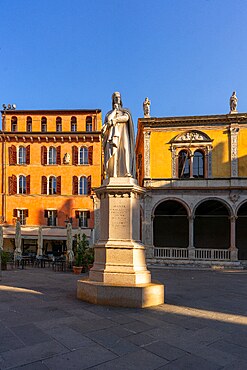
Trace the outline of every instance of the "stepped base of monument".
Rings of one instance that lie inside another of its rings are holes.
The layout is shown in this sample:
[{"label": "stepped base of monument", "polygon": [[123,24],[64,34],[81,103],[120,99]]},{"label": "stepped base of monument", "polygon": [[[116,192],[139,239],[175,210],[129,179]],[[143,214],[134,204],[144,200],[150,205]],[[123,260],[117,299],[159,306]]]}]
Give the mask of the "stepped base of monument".
[{"label": "stepped base of monument", "polygon": [[84,279],[86,280],[77,280],[77,298],[84,301],[95,304],[101,305],[105,305],[123,307],[142,308],[156,306],[164,303],[164,285],[157,282],[150,283],[146,284],[126,285],[115,285],[92,281]]}]

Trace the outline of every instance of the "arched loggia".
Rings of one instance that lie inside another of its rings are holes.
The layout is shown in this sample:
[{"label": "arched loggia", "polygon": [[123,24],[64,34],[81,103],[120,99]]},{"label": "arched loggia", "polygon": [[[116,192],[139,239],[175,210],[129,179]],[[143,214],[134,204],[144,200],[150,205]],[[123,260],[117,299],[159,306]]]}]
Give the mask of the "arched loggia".
[{"label": "arched loggia", "polygon": [[222,201],[218,200],[206,200],[199,204],[195,211],[194,228],[194,246],[197,248],[228,249],[230,245],[230,214],[228,209]]},{"label": "arched loggia", "polygon": [[186,208],[179,202],[175,200],[166,200],[159,204],[156,208],[154,214],[153,228],[154,244],[155,247],[165,247],[186,248],[188,245],[189,236],[188,219],[188,214]]}]

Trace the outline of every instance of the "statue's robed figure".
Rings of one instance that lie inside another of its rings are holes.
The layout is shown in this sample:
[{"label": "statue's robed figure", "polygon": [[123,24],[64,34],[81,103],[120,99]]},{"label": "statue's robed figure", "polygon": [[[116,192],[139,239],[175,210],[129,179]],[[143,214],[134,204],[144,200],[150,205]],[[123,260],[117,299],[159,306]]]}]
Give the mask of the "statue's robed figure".
[{"label": "statue's robed figure", "polygon": [[112,110],[106,114],[103,130],[104,140],[103,138],[104,160],[105,173],[107,177],[124,177],[126,176],[135,178],[135,171],[134,128],[130,111],[127,109],[122,107],[122,102],[120,92],[115,92],[112,96]]}]

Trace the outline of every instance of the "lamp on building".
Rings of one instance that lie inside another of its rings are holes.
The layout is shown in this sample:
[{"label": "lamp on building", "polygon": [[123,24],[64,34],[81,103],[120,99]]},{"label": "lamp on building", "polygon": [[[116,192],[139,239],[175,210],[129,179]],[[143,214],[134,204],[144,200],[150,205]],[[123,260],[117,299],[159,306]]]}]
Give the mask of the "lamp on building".
[{"label": "lamp on building", "polygon": [[12,104],[5,105],[7,104],[2,104],[3,109],[4,111],[7,110],[15,110],[16,108],[16,104],[14,104],[10,105]]}]

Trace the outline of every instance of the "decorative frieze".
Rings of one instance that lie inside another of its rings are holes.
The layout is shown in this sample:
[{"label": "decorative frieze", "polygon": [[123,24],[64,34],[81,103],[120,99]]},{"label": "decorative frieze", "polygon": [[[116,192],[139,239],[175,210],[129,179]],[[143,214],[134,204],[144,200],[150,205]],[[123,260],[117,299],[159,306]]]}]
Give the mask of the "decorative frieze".
[{"label": "decorative frieze", "polygon": [[212,147],[208,147],[208,151],[207,155],[208,161],[207,160],[208,164],[208,178],[212,178]]},{"label": "decorative frieze", "polygon": [[144,178],[150,178],[150,136],[151,132],[150,131],[146,131],[145,133],[144,131]]},{"label": "decorative frieze", "polygon": [[172,177],[175,178],[177,177],[177,167],[176,162],[177,164],[176,155],[176,148],[173,146],[171,150],[172,154]]},{"label": "decorative frieze", "polygon": [[231,127],[230,130],[231,151],[231,177],[238,177],[238,136],[239,128],[235,127]]}]

